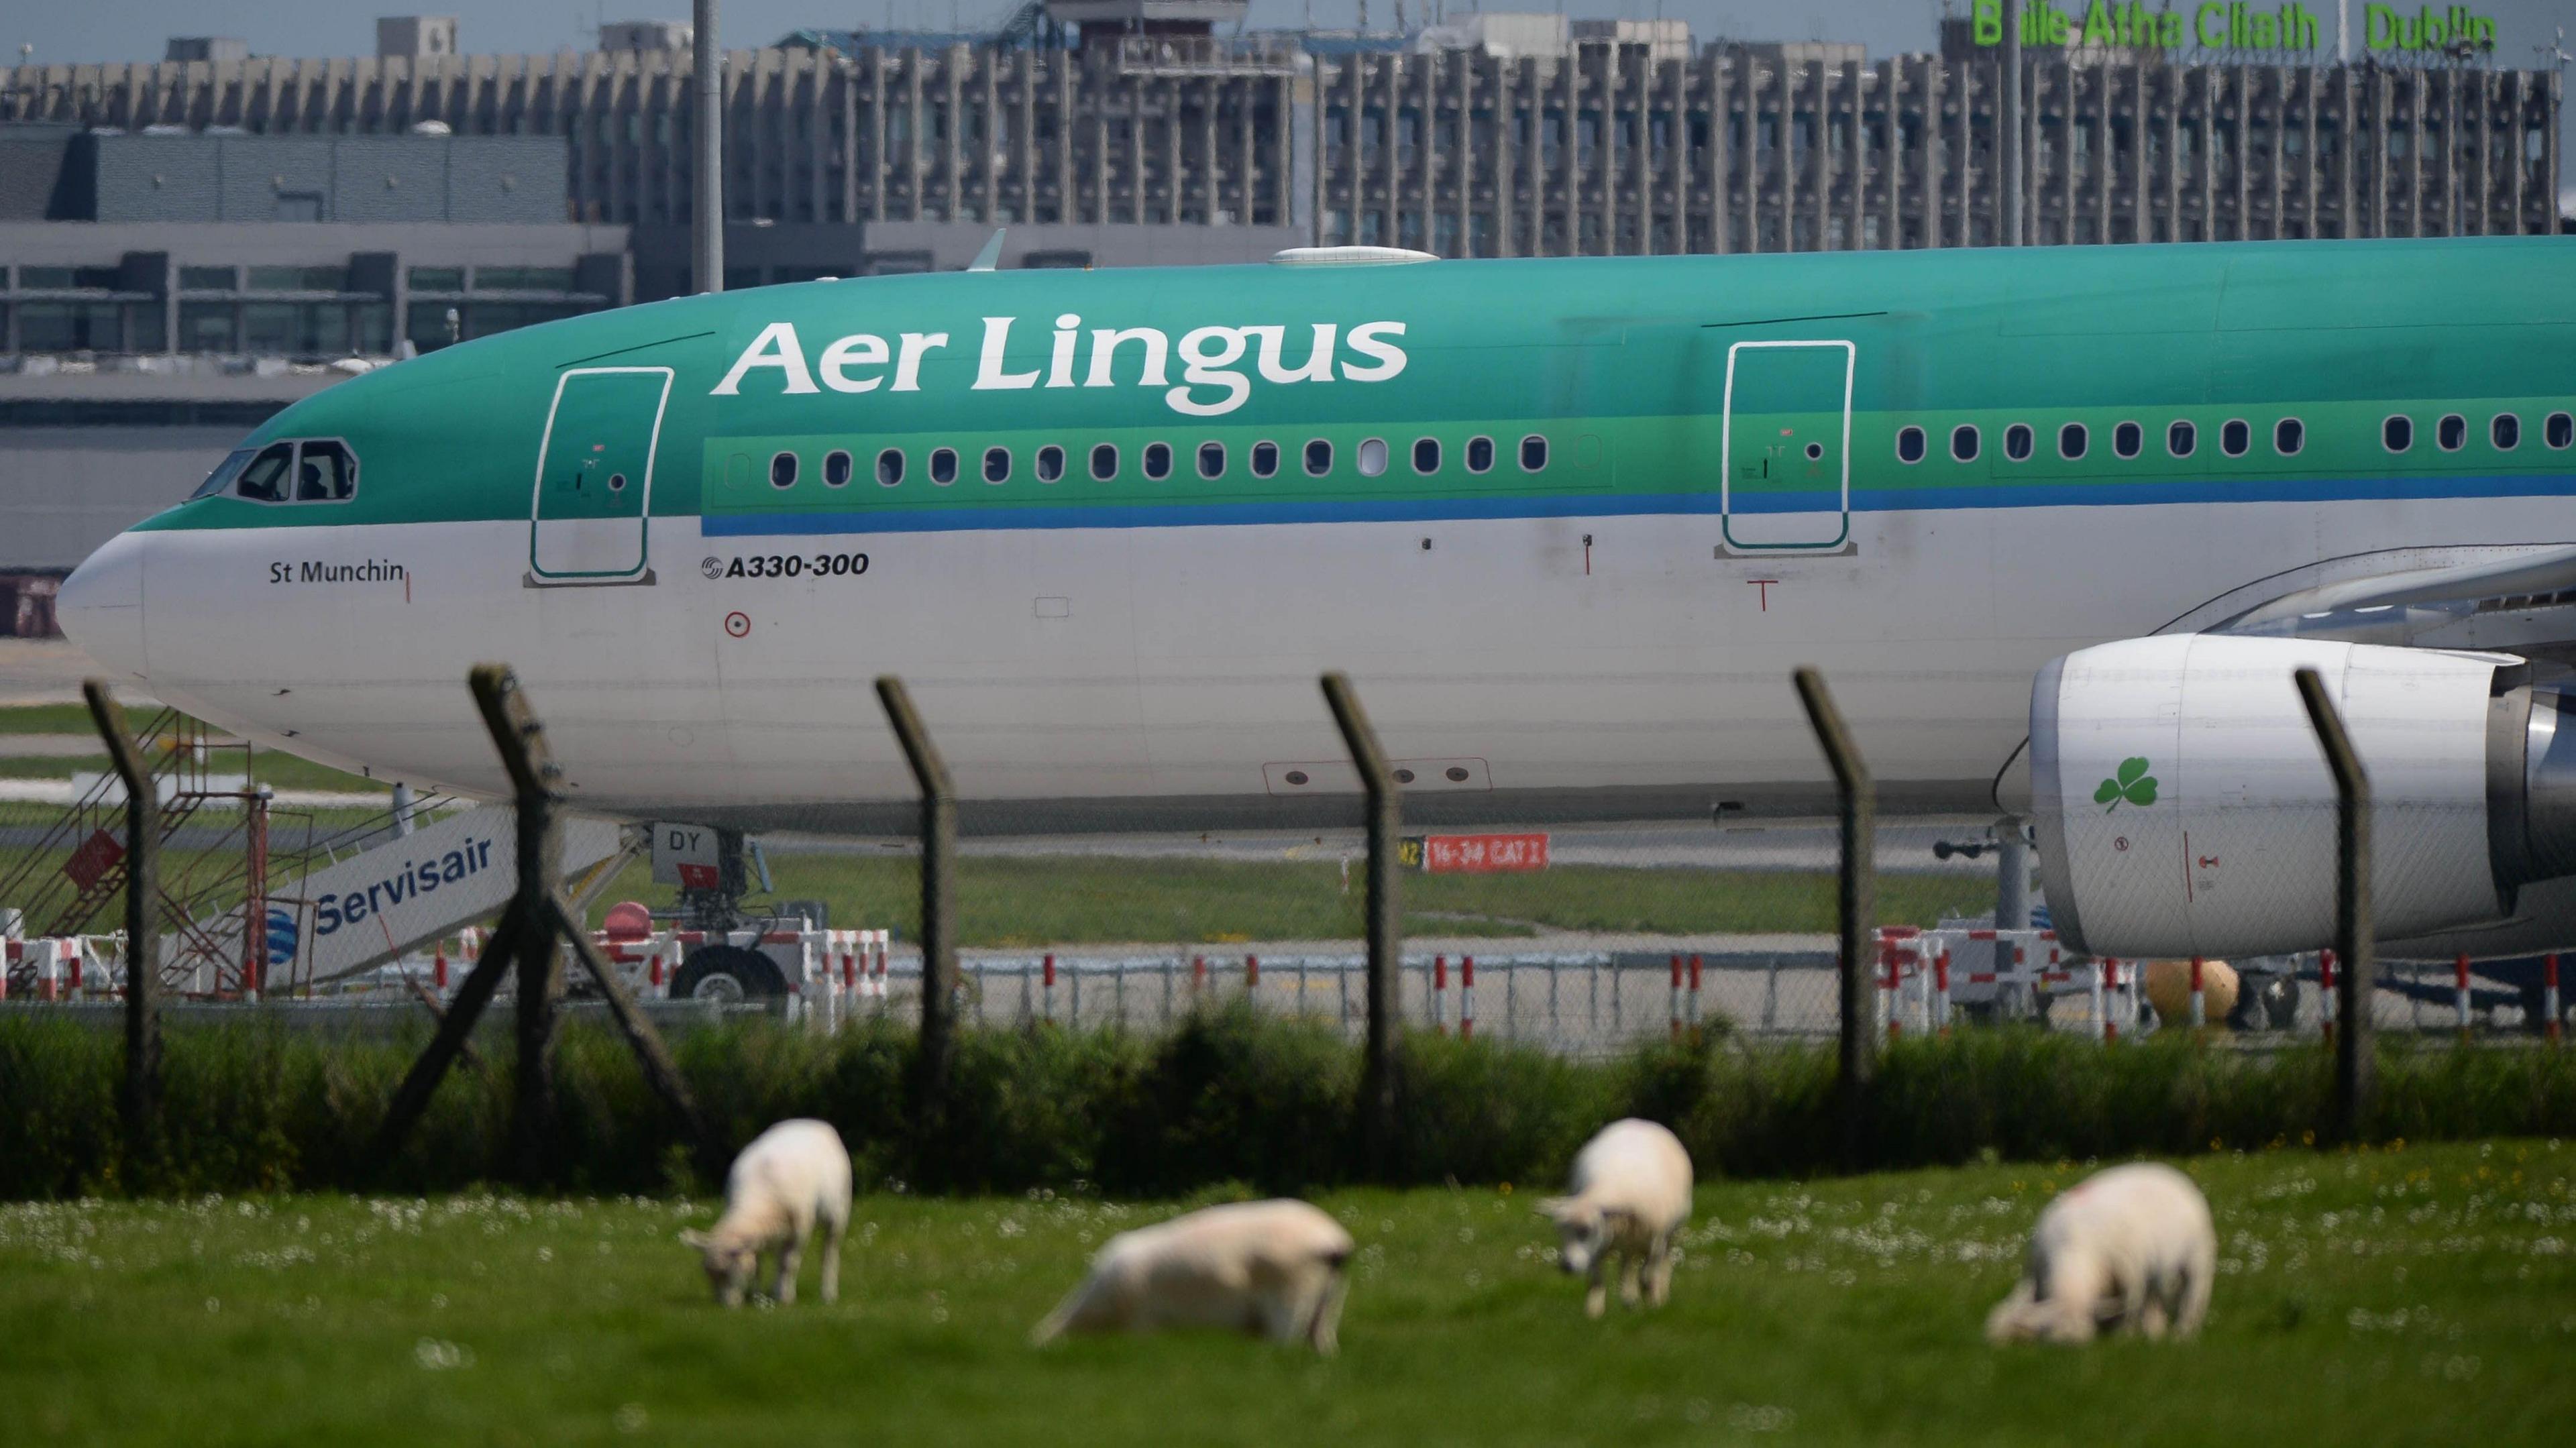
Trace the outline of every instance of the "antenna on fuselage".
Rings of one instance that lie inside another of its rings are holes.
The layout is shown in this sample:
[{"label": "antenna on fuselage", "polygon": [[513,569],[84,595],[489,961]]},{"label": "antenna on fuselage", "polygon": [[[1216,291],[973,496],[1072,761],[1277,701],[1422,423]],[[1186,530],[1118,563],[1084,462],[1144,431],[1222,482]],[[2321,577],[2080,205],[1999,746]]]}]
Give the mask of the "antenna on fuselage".
[{"label": "antenna on fuselage", "polygon": [[970,272],[990,272],[996,270],[1008,228],[997,228],[966,269]]}]

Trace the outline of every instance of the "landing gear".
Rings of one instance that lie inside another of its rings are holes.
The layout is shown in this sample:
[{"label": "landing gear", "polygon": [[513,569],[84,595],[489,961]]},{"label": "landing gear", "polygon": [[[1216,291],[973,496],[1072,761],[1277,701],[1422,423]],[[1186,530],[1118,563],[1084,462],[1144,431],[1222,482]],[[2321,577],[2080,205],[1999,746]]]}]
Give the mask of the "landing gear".
[{"label": "landing gear", "polygon": [[788,994],[787,982],[775,963],[759,952],[733,945],[711,945],[691,951],[671,980],[670,993],[672,999],[690,999],[725,1005],[782,998]]}]

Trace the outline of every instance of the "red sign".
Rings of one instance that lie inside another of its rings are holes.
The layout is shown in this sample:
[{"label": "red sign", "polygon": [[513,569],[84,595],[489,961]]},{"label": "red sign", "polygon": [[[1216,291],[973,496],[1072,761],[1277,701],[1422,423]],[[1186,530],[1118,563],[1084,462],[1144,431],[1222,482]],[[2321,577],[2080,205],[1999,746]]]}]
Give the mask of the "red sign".
[{"label": "red sign", "polygon": [[62,866],[62,871],[81,890],[87,891],[103,876],[121,862],[125,853],[123,845],[105,829],[98,829],[73,852]]},{"label": "red sign", "polygon": [[1549,863],[1548,837],[1545,833],[1525,834],[1490,834],[1425,837],[1423,867],[1427,873],[1486,873],[1543,871]]},{"label": "red sign", "polygon": [[676,866],[681,888],[710,890],[720,888],[719,869],[715,864],[680,863]]}]

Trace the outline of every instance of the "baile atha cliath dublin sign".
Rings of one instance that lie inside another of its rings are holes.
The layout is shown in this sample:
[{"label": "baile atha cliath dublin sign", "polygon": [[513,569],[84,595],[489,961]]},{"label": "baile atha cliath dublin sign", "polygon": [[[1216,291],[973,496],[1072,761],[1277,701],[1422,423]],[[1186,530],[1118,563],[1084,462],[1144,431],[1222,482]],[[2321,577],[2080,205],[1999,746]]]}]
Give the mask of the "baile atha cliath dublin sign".
[{"label": "baile atha cliath dublin sign", "polygon": [[[2204,0],[2186,10],[2173,5],[2152,9],[2142,0],[2091,0],[2091,4],[2062,8],[2052,0],[2026,0],[2020,15],[2021,41],[2028,46],[2171,49],[2193,46],[2208,50],[2308,52],[2318,50],[2325,27],[2318,13],[2297,2],[2264,9],[2236,0]],[[2418,6],[2410,13],[2392,4],[2370,3],[2361,6],[2361,48],[2383,54],[2444,53],[2456,46],[2492,51],[2495,41],[2495,19],[2461,6]],[[1979,46],[1998,46],[2004,41],[2004,0],[1972,0],[1971,37]]]}]

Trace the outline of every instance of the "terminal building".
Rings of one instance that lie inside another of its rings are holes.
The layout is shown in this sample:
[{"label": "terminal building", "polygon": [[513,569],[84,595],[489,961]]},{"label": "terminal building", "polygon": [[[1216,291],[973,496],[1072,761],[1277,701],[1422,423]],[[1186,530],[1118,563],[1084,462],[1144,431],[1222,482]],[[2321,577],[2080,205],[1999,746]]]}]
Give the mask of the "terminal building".
[{"label": "terminal building", "polygon": [[[1219,36],[1246,0],[1045,0],[993,37],[807,31],[727,57],[726,205],[731,223],[1262,227],[1314,241],[1406,245],[1457,256],[1736,252],[1994,244],[2000,237],[2001,52],[1952,19],[1936,52],[1870,61],[1854,45],[1695,43],[1680,21],[1569,21],[1558,15],[1470,15],[1403,36],[1286,32]],[[2370,64],[2337,64],[2310,16],[2298,50],[2031,45],[2025,53],[2026,240],[2036,243],[2484,234],[2558,230],[2560,75],[2496,63],[2493,51],[2371,52]],[[385,28],[376,58],[183,60],[104,66],[18,66],[0,87],[0,115],[126,130],[234,128],[270,136],[393,136],[433,122],[460,137],[558,137],[565,150],[564,220],[648,228],[689,223],[691,83],[685,26],[603,26],[600,51],[521,56],[457,55],[453,30]]]}]

